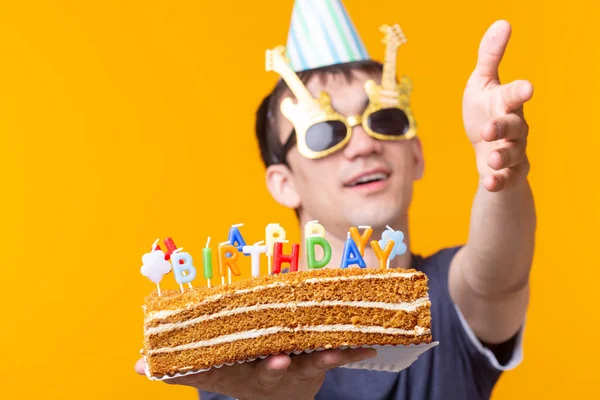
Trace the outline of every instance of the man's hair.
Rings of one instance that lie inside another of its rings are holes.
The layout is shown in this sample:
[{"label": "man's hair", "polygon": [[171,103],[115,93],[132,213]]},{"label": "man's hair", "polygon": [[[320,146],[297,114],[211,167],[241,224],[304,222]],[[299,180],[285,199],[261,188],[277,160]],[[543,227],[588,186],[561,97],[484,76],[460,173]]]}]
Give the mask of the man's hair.
[{"label": "man's hair", "polygon": [[[277,156],[280,155],[283,145],[278,133],[275,116],[281,98],[289,89],[286,83],[281,78],[270,94],[264,98],[256,113],[256,123],[255,127],[256,135],[260,150],[261,157],[265,167],[278,163]],[[323,80],[326,76],[341,75],[345,78],[347,82],[351,82],[354,78],[353,73],[358,71],[366,73],[370,75],[381,74],[383,67],[381,63],[369,60],[335,65],[318,68],[297,73],[300,80],[305,84],[313,77],[317,77]]]}]

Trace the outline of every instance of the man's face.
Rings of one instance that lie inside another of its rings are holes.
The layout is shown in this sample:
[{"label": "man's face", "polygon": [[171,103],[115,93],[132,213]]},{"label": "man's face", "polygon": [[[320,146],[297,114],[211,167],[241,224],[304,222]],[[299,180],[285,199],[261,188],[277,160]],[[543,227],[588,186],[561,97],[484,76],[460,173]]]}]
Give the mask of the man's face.
[{"label": "man's face", "polygon": [[[330,230],[335,230],[339,234],[343,234],[351,226],[366,225],[382,228],[389,224],[393,224],[406,215],[411,198],[413,181],[421,177],[423,168],[421,148],[418,139],[403,141],[381,141],[368,136],[361,125],[352,129],[352,137],[344,148],[322,159],[313,160],[302,157],[294,145],[287,156],[291,169],[290,178],[300,206],[300,216],[302,221],[317,219]],[[322,90],[330,95],[334,109],[345,116],[362,115],[368,103],[368,98],[364,88],[364,83],[371,78],[379,83],[379,77],[372,77],[357,70],[349,83],[342,75],[330,75],[311,79],[305,86],[316,98]],[[289,120],[279,114],[277,119],[281,143],[287,139],[293,128]]]}]

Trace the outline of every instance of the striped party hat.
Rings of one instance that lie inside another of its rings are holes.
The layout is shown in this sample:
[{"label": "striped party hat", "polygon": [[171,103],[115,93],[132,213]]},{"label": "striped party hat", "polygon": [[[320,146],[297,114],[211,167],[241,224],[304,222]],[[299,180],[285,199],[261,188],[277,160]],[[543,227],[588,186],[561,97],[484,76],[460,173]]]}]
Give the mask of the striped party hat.
[{"label": "striped party hat", "polygon": [[295,0],[286,47],[287,51],[286,55],[294,71],[298,72],[325,66],[333,65],[356,61],[368,60],[369,56],[365,47],[345,9],[340,0]]}]

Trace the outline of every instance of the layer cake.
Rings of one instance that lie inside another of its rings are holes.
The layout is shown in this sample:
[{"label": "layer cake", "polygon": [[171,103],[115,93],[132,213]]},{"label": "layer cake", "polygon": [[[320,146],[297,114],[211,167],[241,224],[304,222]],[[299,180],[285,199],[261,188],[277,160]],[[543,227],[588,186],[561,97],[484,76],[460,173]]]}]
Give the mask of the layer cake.
[{"label": "layer cake", "polygon": [[182,291],[165,291],[159,296],[156,292],[147,297],[144,307],[144,348],[142,352],[146,361],[148,378],[157,380],[199,372],[217,366],[250,360],[271,354],[299,352],[353,346],[422,344],[431,342],[430,307],[426,274],[414,270],[342,268],[292,272],[248,279],[221,286],[200,287]]}]

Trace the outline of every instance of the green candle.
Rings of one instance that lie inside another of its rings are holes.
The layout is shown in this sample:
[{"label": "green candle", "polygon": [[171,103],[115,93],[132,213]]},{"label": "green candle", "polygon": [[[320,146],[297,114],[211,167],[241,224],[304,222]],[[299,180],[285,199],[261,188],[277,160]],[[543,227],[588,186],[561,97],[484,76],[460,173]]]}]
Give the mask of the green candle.
[{"label": "green candle", "polygon": [[209,236],[206,246],[203,250],[202,252],[203,256],[204,274],[204,278],[208,280],[213,278],[212,277],[212,251],[210,247],[209,248],[210,238]]},{"label": "green candle", "polygon": [[[308,267],[311,269],[317,269],[325,267],[329,262],[331,258],[332,254],[332,250],[330,245],[326,239],[322,237],[317,236],[313,236],[306,239],[307,249],[307,257]],[[315,245],[319,245],[323,249],[324,257],[319,261],[316,260],[315,249]]]}]

